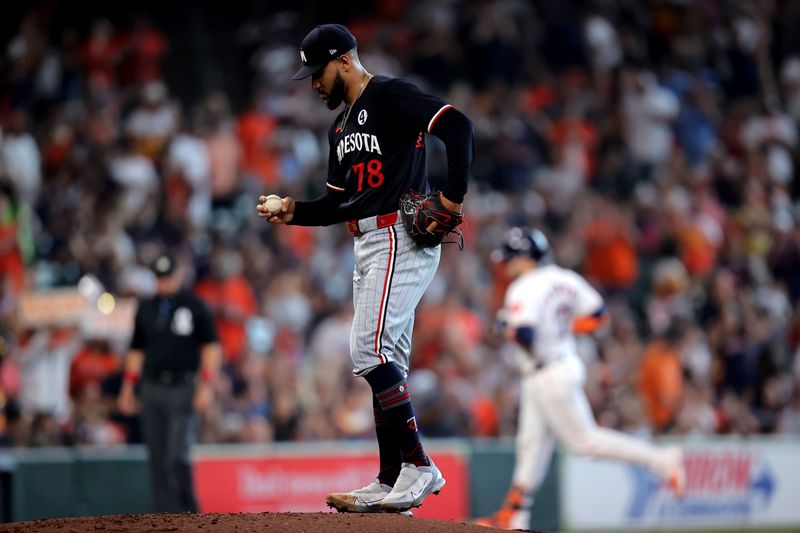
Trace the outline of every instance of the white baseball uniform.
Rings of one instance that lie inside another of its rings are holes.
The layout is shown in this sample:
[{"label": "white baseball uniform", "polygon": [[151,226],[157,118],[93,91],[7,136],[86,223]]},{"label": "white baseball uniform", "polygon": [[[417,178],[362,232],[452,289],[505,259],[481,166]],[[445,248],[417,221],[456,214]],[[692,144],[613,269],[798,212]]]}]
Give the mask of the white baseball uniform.
[{"label": "white baseball uniform", "polygon": [[509,328],[533,327],[533,341],[531,350],[519,350],[523,374],[521,390],[519,424],[516,445],[516,463],[512,482],[530,495],[539,485],[547,471],[556,437],[573,452],[595,457],[615,459],[640,464],[664,477],[670,475],[678,460],[673,450],[656,447],[647,442],[620,432],[597,426],[583,389],[585,368],[577,353],[572,327],[573,318],[590,315],[602,309],[603,298],[576,272],[553,265],[545,265],[523,274],[510,285],[506,293],[504,309]]}]

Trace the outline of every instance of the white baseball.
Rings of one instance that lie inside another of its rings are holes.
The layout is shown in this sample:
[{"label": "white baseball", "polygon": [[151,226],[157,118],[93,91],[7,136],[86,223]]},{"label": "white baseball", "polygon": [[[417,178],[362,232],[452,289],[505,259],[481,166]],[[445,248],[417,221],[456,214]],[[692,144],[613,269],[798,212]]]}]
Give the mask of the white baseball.
[{"label": "white baseball", "polygon": [[267,196],[263,204],[266,209],[273,215],[277,214],[281,211],[283,204],[282,198],[276,195],[272,194]]}]

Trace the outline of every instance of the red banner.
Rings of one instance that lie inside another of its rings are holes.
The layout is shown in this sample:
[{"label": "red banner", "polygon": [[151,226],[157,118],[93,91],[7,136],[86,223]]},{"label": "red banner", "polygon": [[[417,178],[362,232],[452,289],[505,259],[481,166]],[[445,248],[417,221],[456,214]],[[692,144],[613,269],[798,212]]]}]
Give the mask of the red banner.
[{"label": "red banner", "polygon": [[[195,484],[201,512],[210,513],[265,512],[316,512],[330,510],[325,504],[326,494],[333,492],[345,492],[368,484],[377,474],[378,456],[370,454],[348,455],[281,455],[260,458],[240,457],[200,457],[195,460],[194,467]],[[466,463],[460,455],[452,453],[434,453],[433,457],[448,483],[438,496],[430,495],[419,509],[414,510],[414,515],[427,518],[460,521],[468,518],[468,479]]]}]

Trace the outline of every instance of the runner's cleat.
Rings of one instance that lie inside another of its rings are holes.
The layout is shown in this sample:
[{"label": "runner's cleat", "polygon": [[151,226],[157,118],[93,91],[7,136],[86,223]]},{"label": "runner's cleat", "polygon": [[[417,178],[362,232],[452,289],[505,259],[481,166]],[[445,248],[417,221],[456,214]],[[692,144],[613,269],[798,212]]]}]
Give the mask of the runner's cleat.
[{"label": "runner's cleat", "polygon": [[667,480],[668,488],[675,494],[676,498],[681,499],[685,498],[686,482],[686,474],[682,450],[678,447],[673,447],[668,450],[668,453],[672,455],[672,462],[673,464],[671,472]]}]

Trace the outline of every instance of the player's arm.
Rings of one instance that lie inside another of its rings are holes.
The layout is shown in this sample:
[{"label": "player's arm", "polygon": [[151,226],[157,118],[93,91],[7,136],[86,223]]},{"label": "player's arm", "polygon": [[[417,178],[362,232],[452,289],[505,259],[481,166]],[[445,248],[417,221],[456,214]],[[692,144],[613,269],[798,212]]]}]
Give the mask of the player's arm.
[{"label": "player's arm", "polygon": [[510,339],[514,341],[528,352],[533,353],[533,349],[536,341],[536,329],[534,325],[529,324],[515,326],[508,329],[508,335]]},{"label": "player's arm", "polygon": [[125,358],[123,366],[123,376],[122,383],[117,400],[117,407],[122,414],[131,415],[136,412],[135,387],[141,376],[144,359],[145,335],[145,328],[143,322],[144,318],[141,301],[135,315],[133,332],[130,343],[130,346]]},{"label": "player's arm", "polygon": [[123,380],[117,400],[117,407],[122,414],[131,415],[136,412],[135,387],[141,375],[144,358],[144,352],[138,349],[130,349],[125,358],[123,369]]},{"label": "player's arm", "polygon": [[203,413],[213,400],[213,384],[219,374],[222,362],[222,350],[219,342],[214,320],[207,306],[202,300],[198,300],[196,336],[201,346],[200,357],[199,379],[193,400],[193,407],[198,411]]},{"label": "player's arm", "polygon": [[128,385],[137,381],[141,375],[144,358],[144,354],[142,350],[132,348],[127,352],[124,364],[124,373],[123,386],[127,384]]},{"label": "player's arm", "polygon": [[408,125],[410,133],[423,132],[433,134],[442,140],[445,145],[448,163],[448,176],[442,189],[443,203],[446,208],[459,212],[467,189],[468,177],[474,151],[474,129],[471,121],[464,113],[435,96],[425,93],[413,84],[402,79],[393,79],[387,85],[384,101],[390,108],[390,112],[398,123]]},{"label": "player's arm", "polygon": [[517,344],[529,353],[533,353],[534,346],[536,341],[536,330],[535,323],[529,303],[524,294],[515,284],[508,288],[503,308],[498,313],[497,319],[503,324],[506,338],[511,341]]},{"label": "player's arm", "polygon": [[598,309],[589,315],[577,316],[573,319],[572,328],[573,332],[579,334],[587,334],[592,333],[608,322],[609,316],[606,310],[606,306],[604,304]]},{"label": "player's arm", "polygon": [[267,196],[259,196],[259,203],[256,208],[259,217],[271,223],[307,226],[327,226],[342,221],[339,208],[345,196],[337,192],[333,194],[329,192],[313,200],[307,201],[297,201],[290,197],[283,197],[280,211],[272,214],[265,203]]},{"label": "player's arm", "polygon": [[328,186],[327,192],[323,195],[313,200],[307,201],[299,201],[293,202],[293,215],[286,223],[291,225],[310,226],[326,226],[341,222],[343,220],[340,210],[340,206],[345,200],[344,190],[335,190]]},{"label": "player's arm", "polygon": [[509,312],[505,309],[501,309],[497,314],[494,327],[496,331],[501,332],[507,340],[514,342],[531,354],[536,340],[536,329],[534,325],[530,324],[513,325],[509,323]]},{"label": "player's arm", "polygon": [[444,206],[453,211],[460,212],[467,189],[468,176],[474,153],[474,130],[472,122],[465,114],[452,106],[446,105],[430,120],[428,132],[438,137],[445,144],[448,164],[448,174],[447,179],[442,188],[442,202]]},{"label": "player's arm", "polygon": [[575,317],[572,323],[572,332],[580,334],[586,334],[591,333],[607,323],[610,318],[604,301],[602,297],[583,277],[578,274],[573,272],[571,275],[573,280],[577,296],[575,304]]},{"label": "player's arm", "polygon": [[200,372],[202,381],[210,381],[210,379],[218,375],[221,367],[222,355],[221,345],[217,342],[211,342],[201,346],[201,359]]},{"label": "player's arm", "polygon": [[202,412],[208,408],[213,399],[213,385],[214,381],[219,374],[222,358],[222,352],[220,344],[215,342],[204,344],[201,349],[200,379],[197,386],[193,400],[193,406],[197,411]]}]

